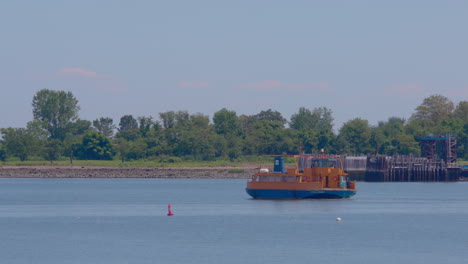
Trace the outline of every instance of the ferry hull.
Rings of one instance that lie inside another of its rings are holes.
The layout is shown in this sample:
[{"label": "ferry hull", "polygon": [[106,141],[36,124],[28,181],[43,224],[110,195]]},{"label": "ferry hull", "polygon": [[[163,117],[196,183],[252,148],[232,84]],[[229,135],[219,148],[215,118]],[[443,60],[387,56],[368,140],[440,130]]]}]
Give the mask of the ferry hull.
[{"label": "ferry hull", "polygon": [[339,190],[335,189],[307,190],[293,190],[271,189],[251,189],[247,188],[246,191],[249,195],[255,199],[343,199],[348,198],[356,194],[356,190]]}]

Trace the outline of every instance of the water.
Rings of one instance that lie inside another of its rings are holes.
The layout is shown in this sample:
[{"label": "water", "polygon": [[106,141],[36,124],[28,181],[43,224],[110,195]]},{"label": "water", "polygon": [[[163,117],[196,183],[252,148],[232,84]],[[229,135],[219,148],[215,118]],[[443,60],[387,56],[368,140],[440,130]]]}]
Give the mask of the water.
[{"label": "water", "polygon": [[[245,180],[207,179],[0,179],[0,263],[237,263],[449,263],[466,263],[468,259],[468,182],[450,183],[358,183],[358,195],[348,200],[327,200],[275,201],[250,199],[245,192]],[[166,216],[168,203],[173,205],[174,216]],[[336,221],[337,216],[343,218],[341,222]]]}]

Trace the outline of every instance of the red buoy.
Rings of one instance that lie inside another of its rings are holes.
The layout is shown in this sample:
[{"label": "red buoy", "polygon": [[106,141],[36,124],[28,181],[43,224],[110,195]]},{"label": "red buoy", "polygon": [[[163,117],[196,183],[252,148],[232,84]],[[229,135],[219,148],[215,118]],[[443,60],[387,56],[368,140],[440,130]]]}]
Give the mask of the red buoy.
[{"label": "red buoy", "polygon": [[170,203],[168,206],[168,214],[166,215],[171,216],[173,215],[172,209],[172,205]]}]

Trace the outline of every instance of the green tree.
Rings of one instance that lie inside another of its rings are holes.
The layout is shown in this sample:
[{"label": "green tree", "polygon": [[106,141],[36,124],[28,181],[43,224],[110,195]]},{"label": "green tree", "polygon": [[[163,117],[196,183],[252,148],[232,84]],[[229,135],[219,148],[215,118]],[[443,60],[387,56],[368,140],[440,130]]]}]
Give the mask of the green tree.
[{"label": "green tree", "polygon": [[139,138],[133,141],[128,141],[127,146],[128,148],[126,154],[126,159],[129,160],[136,160],[141,159],[146,157],[146,152],[147,146],[143,138]]},{"label": "green tree", "polygon": [[97,132],[89,131],[83,137],[81,157],[88,160],[111,160],[114,153],[113,148],[109,139],[102,134]]},{"label": "green tree", "polygon": [[372,129],[371,144],[373,146],[375,146],[375,150],[376,154],[396,155],[398,152],[397,148],[399,143],[397,139],[400,135],[404,134],[404,126],[405,120],[401,118],[395,117],[390,117],[387,122],[379,121],[378,126]]},{"label": "green tree", "polygon": [[215,156],[215,151],[213,143],[212,145],[214,133],[213,128],[209,123],[209,117],[201,114],[189,114],[186,112],[177,112],[181,115],[176,115],[176,124],[174,128],[170,129],[177,134],[177,142],[174,146],[174,155],[179,156],[184,156],[189,157],[195,160],[212,160]]},{"label": "green tree", "polygon": [[119,131],[123,131],[133,129],[138,129],[138,123],[136,119],[131,115],[125,115],[121,117],[119,124]]},{"label": "green tree", "polygon": [[196,128],[203,129],[209,129],[211,128],[210,124],[210,120],[209,117],[200,113],[198,113],[190,116],[190,118],[191,126]]},{"label": "green tree", "polygon": [[174,116],[175,117],[176,127],[186,127],[190,124],[191,120],[191,117],[188,111],[177,111]]},{"label": "green tree", "polygon": [[311,110],[308,109],[304,107],[300,107],[298,111],[298,113],[293,114],[290,119],[290,123],[289,124],[290,128],[300,131],[303,130],[309,130],[314,129],[316,124],[318,121],[318,117],[313,115]]},{"label": "green tree", "polygon": [[115,141],[115,143],[116,149],[119,154],[120,159],[123,164],[127,159],[128,154],[130,150],[130,143],[126,140],[123,138],[117,138]]},{"label": "green tree", "polygon": [[21,161],[25,161],[29,156],[36,155],[41,155],[43,147],[48,135],[48,131],[44,130],[43,128],[42,121],[37,121],[28,122],[27,128],[14,128],[0,129],[0,132],[3,136],[3,147],[7,155],[15,156],[19,158]]},{"label": "green tree", "polygon": [[294,143],[285,129],[281,123],[277,121],[262,120],[254,123],[252,131],[246,131],[244,150],[246,154],[254,155],[273,154],[291,153],[294,147]]},{"label": "green tree", "polygon": [[222,109],[214,113],[213,120],[215,131],[217,134],[228,135],[232,135],[236,136],[240,135],[241,131],[241,127],[239,121],[239,120],[235,111],[230,111],[225,108]]},{"label": "green tree", "polygon": [[149,157],[154,156],[158,156],[164,153],[166,153],[167,148],[167,144],[165,144],[163,136],[163,130],[159,122],[155,120],[153,127],[149,129],[149,130],[145,137],[143,138],[146,144],[146,156]]},{"label": "green tree", "polygon": [[468,123],[468,101],[460,101],[453,113],[454,117],[460,119],[465,123]]},{"label": "green tree", "polygon": [[83,139],[85,133],[91,131],[91,121],[78,119],[74,122],[70,124],[68,131],[65,136],[61,144],[61,149],[63,155],[69,158],[71,164],[73,164],[73,160],[76,155],[81,156],[82,158],[83,154],[78,153],[83,151],[81,147]]},{"label": "green tree", "polygon": [[458,157],[468,157],[468,136],[464,131],[464,127],[468,120],[468,101],[460,101],[455,109],[453,102],[444,96],[440,95],[434,95],[427,98],[425,98],[422,104],[416,108],[416,112],[411,116],[410,121],[406,126],[406,130],[407,134],[411,135],[417,140],[425,137],[431,134],[443,134],[450,133],[455,135],[457,139],[457,153]]},{"label": "green tree", "polygon": [[432,133],[434,133],[434,127],[422,124],[425,122],[421,121],[417,121],[413,120],[411,121],[410,121],[406,124],[405,129],[406,134],[411,135],[416,140],[420,140],[420,139],[425,137]]},{"label": "green tree", "polygon": [[332,152],[333,145],[332,144],[336,137],[333,131],[333,122],[332,111],[325,107],[314,108],[312,111],[304,107],[300,107],[298,113],[292,115],[291,118],[290,125],[291,129],[298,131],[296,134],[298,138],[301,150],[309,153],[321,151],[322,148]]},{"label": "green tree", "polygon": [[123,130],[118,132],[116,135],[117,138],[123,138],[129,141],[134,141],[140,138],[140,133],[138,129],[129,129],[127,130]]},{"label": "green tree", "polygon": [[1,135],[2,133],[3,142],[6,152],[11,155],[18,157],[22,161],[27,160],[29,156],[35,154],[40,147],[37,139],[33,137],[31,131],[25,128],[7,128],[5,129],[0,129]]},{"label": "green tree", "polygon": [[77,120],[80,108],[78,105],[78,101],[71,92],[57,91],[42,89],[33,97],[33,103],[32,101],[34,119],[42,121],[44,125],[44,128],[48,130],[51,138],[55,138],[63,140],[71,123]]},{"label": "green tree", "polygon": [[73,135],[70,133],[68,133],[65,138],[62,145],[64,155],[69,158],[70,162],[70,164],[73,164],[73,160],[75,156],[75,152],[76,154],[80,149],[83,139],[83,135]]},{"label": "green tree", "polygon": [[139,124],[139,128],[140,134],[142,137],[146,137],[152,127],[154,127],[155,123],[155,122],[152,117],[148,117],[140,116],[142,117],[138,117]]},{"label": "green tree", "polygon": [[70,133],[74,135],[82,135],[91,130],[91,122],[87,120],[84,120],[78,119],[74,122],[70,123],[68,131],[68,133]]},{"label": "green tree", "polygon": [[313,114],[318,116],[318,121],[316,127],[318,131],[318,151],[322,149],[328,150],[330,153],[333,149],[333,142],[335,141],[336,137],[333,131],[333,124],[334,120],[331,109],[324,107],[314,108]]},{"label": "green tree", "polygon": [[453,112],[454,108],[454,104],[447,97],[440,95],[433,95],[424,99],[422,104],[418,106],[415,110],[416,111],[410,118],[410,122],[418,122],[419,125],[433,127],[439,124],[442,119],[448,116]]},{"label": "green tree", "polygon": [[169,112],[159,113],[161,121],[162,119],[162,124],[163,128],[168,129],[172,128],[174,127],[176,122],[175,119],[175,112],[173,111],[167,111]]},{"label": "green tree", "polygon": [[95,131],[101,133],[107,137],[111,138],[113,135],[116,128],[116,127],[113,123],[113,119],[109,117],[100,117],[100,118],[93,121],[93,126]]},{"label": "green tree", "polygon": [[269,109],[265,111],[262,111],[259,113],[253,116],[254,120],[257,121],[267,120],[270,121],[276,121],[280,123],[284,126],[287,122],[287,121],[282,115],[280,112],[271,110],[272,109]]},{"label": "green tree", "polygon": [[358,118],[356,118],[343,124],[340,130],[338,135],[336,145],[337,143],[336,149],[340,151],[340,153],[345,154],[366,154],[372,152],[372,148],[370,144],[371,137],[372,133],[368,121]]},{"label": "green tree", "polygon": [[196,129],[192,130],[185,130],[180,132],[180,139],[173,153],[177,156],[185,156],[190,157],[195,160],[212,160],[215,156],[215,151],[213,146],[211,140],[213,134],[206,130],[200,129]]},{"label": "green tree", "polygon": [[63,147],[62,143],[63,142],[58,139],[54,139],[52,138],[48,140],[47,140],[44,147],[44,153],[43,153],[45,158],[50,161],[51,165],[54,160],[58,160],[62,151]]},{"label": "green tree", "polygon": [[375,151],[377,154],[394,155],[410,155],[408,154],[418,155],[420,151],[419,146],[417,142],[414,137],[406,133],[405,124],[405,119],[396,117],[391,117],[385,122],[379,122],[377,127],[372,129],[371,145],[375,147]]},{"label": "green tree", "polygon": [[7,158],[7,154],[2,142],[0,140],[0,161],[1,161],[5,162]]},{"label": "green tree", "polygon": [[298,147],[298,151],[296,152],[303,153],[312,153],[316,152],[319,148],[319,138],[316,131],[314,130],[302,130],[298,131],[293,129],[292,130],[294,134],[294,138],[299,142],[296,143]]},{"label": "green tree", "polygon": [[[386,143],[386,138],[383,134],[383,130],[378,127],[373,127],[371,133],[370,143],[371,153],[378,154],[382,154],[382,150],[381,149],[387,142]],[[381,123],[382,122],[379,122],[379,126]]]},{"label": "green tree", "polygon": [[457,133],[457,153],[458,157],[468,160],[468,101],[460,101],[453,113],[454,118],[460,120],[460,125],[463,127],[455,133]]},{"label": "green tree", "polygon": [[332,116],[332,112],[329,108],[323,107],[314,108],[312,111],[304,107],[300,107],[299,111],[291,116],[290,127],[296,130],[303,130],[314,129],[320,131],[332,131],[333,127],[333,122],[334,120]]},{"label": "green tree", "polygon": [[128,141],[133,141],[139,138],[140,137],[140,133],[137,120],[131,115],[126,115],[122,117],[121,117],[119,125],[118,134],[117,132],[116,137],[124,138]]},{"label": "green tree", "polygon": [[397,138],[398,145],[397,152],[398,154],[403,155],[414,155],[419,156],[420,154],[420,147],[418,143],[414,138],[413,136],[405,134],[400,134]]},{"label": "green tree", "polygon": [[[216,143],[213,145],[214,151],[217,155],[221,154],[224,158],[228,157],[232,160],[238,158],[241,154],[242,146],[241,141],[241,137],[243,134],[241,123],[235,111],[230,111],[224,108],[214,113],[213,119],[213,123],[215,133],[224,137],[224,139],[215,136],[213,137]],[[220,151],[220,146],[225,146],[224,150]]]},{"label": "green tree", "polygon": [[466,123],[464,124],[463,133],[463,137],[459,137],[461,138],[459,140],[463,143],[461,144],[463,145],[458,148],[459,150],[458,156],[463,159],[468,160],[468,123]]},{"label": "green tree", "polygon": [[[28,133],[35,141],[35,143],[40,144],[44,142],[48,139],[49,133],[44,127],[41,121],[35,120],[28,122],[27,125],[26,130],[27,128]],[[36,148],[37,152],[35,153],[39,153],[39,148]]]}]

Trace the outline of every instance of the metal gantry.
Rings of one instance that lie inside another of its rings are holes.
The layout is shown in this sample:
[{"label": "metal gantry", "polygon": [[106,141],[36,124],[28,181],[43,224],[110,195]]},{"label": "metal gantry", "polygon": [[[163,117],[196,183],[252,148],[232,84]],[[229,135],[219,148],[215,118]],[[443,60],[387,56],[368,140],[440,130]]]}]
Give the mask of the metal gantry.
[{"label": "metal gantry", "polygon": [[437,146],[439,146],[442,153],[442,158],[447,164],[456,163],[457,158],[456,146],[457,144],[456,135],[449,133],[442,135],[430,135],[420,140],[421,152],[422,156],[434,161],[438,159],[437,152]]}]

